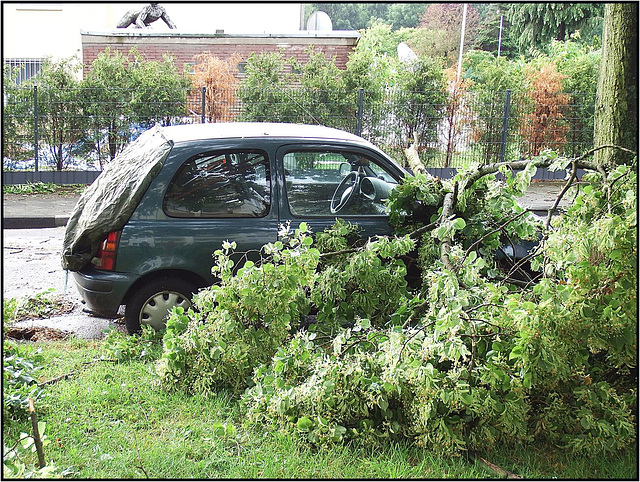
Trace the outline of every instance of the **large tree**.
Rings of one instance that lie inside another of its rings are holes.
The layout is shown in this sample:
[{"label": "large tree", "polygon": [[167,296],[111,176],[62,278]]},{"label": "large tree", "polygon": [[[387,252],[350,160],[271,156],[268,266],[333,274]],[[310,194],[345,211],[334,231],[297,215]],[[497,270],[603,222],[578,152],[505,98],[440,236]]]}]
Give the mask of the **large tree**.
[{"label": "large tree", "polygon": [[[457,60],[460,47],[460,42],[463,13],[463,4],[446,4],[441,3],[429,5],[420,19],[420,31],[421,39],[416,42],[416,50],[420,53],[434,57],[442,57],[451,63]],[[465,51],[472,45],[476,35],[479,21],[479,16],[477,11],[473,6],[469,6],[467,10],[464,43]]]},{"label": "large tree", "polygon": [[[602,54],[596,100],[594,135],[595,146],[614,145],[620,146],[637,151],[638,107],[637,82],[638,62],[638,26],[637,22],[638,6],[634,3],[606,4],[605,10]],[[619,163],[628,160],[631,155],[619,150],[607,149],[595,152],[595,160],[600,163]]]},{"label": "large tree", "polygon": [[[500,55],[509,58],[513,58],[517,56],[518,50],[516,43],[517,36],[511,26],[507,17],[508,4],[493,3],[489,4],[474,4],[480,18],[472,48],[482,50],[494,53],[498,53],[498,46],[500,46]],[[502,22],[502,32],[500,31]]]},{"label": "large tree", "polygon": [[307,6],[305,20],[315,11],[322,11],[328,14],[332,21],[333,29],[357,30],[367,28],[377,21],[382,21],[393,26],[393,30],[405,27],[416,27],[419,22],[419,18],[428,4],[422,3],[332,3],[312,3]]},{"label": "large tree", "polygon": [[552,40],[564,41],[572,35],[575,31],[587,26],[602,14],[602,4],[590,3],[513,3],[508,10],[508,17],[513,31],[518,32],[518,42],[521,52],[527,51],[532,46],[538,49],[542,49]]}]

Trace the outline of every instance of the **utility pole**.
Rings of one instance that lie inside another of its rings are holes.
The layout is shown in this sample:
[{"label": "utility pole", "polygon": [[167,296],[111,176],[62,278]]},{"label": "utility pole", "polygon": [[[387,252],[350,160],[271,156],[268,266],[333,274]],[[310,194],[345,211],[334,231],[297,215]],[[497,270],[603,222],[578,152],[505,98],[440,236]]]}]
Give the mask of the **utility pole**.
[{"label": "utility pole", "polygon": [[464,39],[466,24],[467,9],[467,5],[465,2],[463,9],[463,14],[461,32],[460,45],[457,74],[457,81],[459,81],[461,76],[462,62],[463,51]]},{"label": "utility pole", "polygon": [[498,48],[497,57],[500,57],[501,49],[501,44],[503,29],[503,15],[501,15],[500,18],[499,40],[498,44]]}]

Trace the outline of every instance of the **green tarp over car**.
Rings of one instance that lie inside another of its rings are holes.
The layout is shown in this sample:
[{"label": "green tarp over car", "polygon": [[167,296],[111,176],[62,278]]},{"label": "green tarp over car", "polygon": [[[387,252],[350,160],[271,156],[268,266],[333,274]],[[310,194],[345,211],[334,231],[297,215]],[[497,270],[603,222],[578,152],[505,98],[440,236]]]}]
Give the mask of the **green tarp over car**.
[{"label": "green tarp over car", "polygon": [[162,128],[157,126],[140,135],[137,140],[128,145],[114,160],[110,162],[93,184],[85,190],[75,207],[67,223],[62,252],[62,267],[67,270],[78,271],[88,264],[95,255],[103,238],[110,232],[122,229],[132,214],[149,185],[159,172],[173,144],[162,135]]}]

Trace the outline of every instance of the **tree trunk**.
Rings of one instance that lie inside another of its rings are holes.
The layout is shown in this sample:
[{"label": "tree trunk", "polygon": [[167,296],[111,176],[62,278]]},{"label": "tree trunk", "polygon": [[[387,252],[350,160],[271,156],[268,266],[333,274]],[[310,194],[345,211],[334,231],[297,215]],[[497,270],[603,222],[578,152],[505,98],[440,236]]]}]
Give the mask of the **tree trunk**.
[{"label": "tree trunk", "polygon": [[558,29],[558,33],[556,39],[558,41],[564,41],[566,36],[566,25],[564,21],[562,21],[559,26]]},{"label": "tree trunk", "polygon": [[[596,99],[594,125],[594,146],[617,145],[636,151],[637,147],[637,120],[638,108],[637,85],[638,51],[637,24],[638,6],[634,3],[612,3],[605,5],[602,54]],[[597,163],[606,164],[624,163],[630,160],[630,155],[615,149],[603,149],[595,153],[594,159]]]}]

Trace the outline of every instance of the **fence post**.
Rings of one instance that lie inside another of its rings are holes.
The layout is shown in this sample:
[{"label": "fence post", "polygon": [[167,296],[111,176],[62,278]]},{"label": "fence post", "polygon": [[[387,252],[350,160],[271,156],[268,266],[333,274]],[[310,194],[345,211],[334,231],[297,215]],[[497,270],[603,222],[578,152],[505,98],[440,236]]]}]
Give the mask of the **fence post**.
[{"label": "fence post", "polygon": [[202,86],[201,93],[202,91],[201,104],[201,123],[205,123],[205,106],[206,108],[205,101],[206,86]]},{"label": "fence post", "polygon": [[362,128],[363,106],[363,94],[364,90],[363,88],[359,88],[358,95],[358,104],[357,119],[356,134],[361,137],[362,132]]},{"label": "fence post", "polygon": [[503,126],[501,147],[500,156],[500,162],[504,162],[506,147],[507,139],[508,123],[510,108],[510,96],[511,92],[508,88],[506,91],[504,110]]},{"label": "fence post", "polygon": [[34,142],[34,146],[35,172],[38,173],[39,163],[38,154],[39,148],[38,143],[39,145],[38,136],[38,118],[37,95],[37,85],[34,85]]}]

